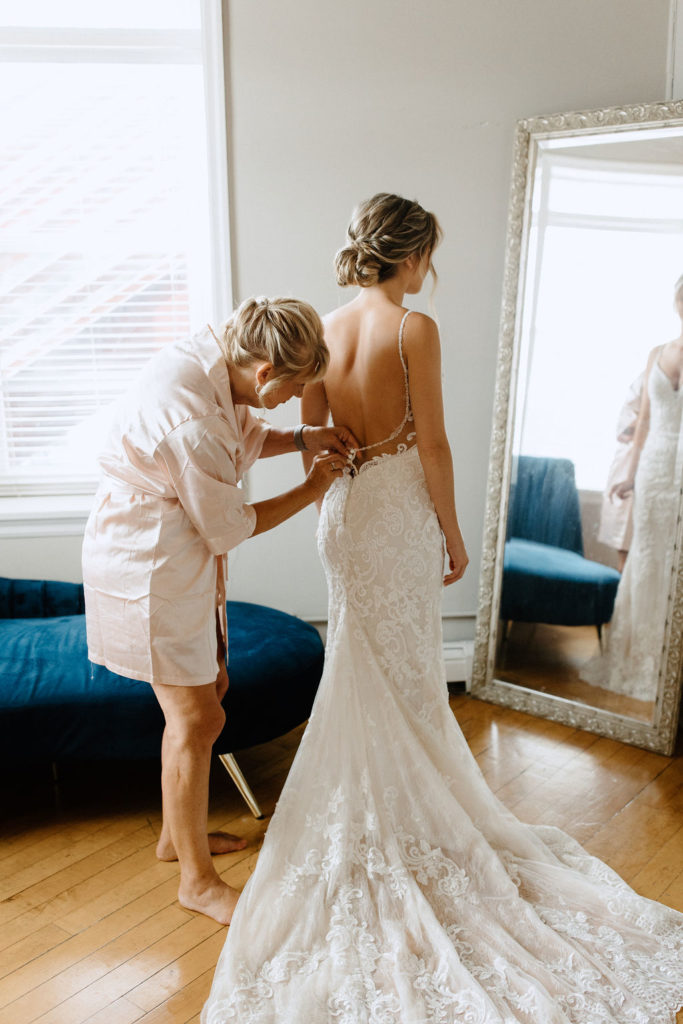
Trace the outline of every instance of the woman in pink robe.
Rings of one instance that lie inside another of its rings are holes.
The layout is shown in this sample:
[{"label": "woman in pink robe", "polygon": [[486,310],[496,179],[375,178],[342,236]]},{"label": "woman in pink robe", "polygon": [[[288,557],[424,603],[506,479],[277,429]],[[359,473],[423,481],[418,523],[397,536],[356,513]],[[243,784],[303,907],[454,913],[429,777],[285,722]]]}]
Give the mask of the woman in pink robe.
[{"label": "woman in pink robe", "polygon": [[[225,722],[221,701],[227,689],[225,599],[227,552],[250,536],[274,527],[320,497],[340,471],[355,440],[346,428],[276,428],[254,417],[248,407],[272,408],[303,392],[304,383],[322,378],[329,361],[320,320],[311,306],[294,299],[248,299],[216,334],[209,326],[191,338],[165,346],[147,365],[136,384],[120,403],[100,463],[103,476],[86,529],[83,551],[83,565],[89,657],[119,675],[151,682],[167,721],[162,744],[163,827],[156,854],[162,859],[179,859],[181,872],[179,899],[182,904],[228,924],[238,894],[221,881],[211,862],[211,852],[224,852],[245,845],[234,837],[218,833],[207,840],[208,788],[211,749]],[[255,459],[298,449],[319,453],[304,482],[287,493],[250,505],[237,484]]]}]

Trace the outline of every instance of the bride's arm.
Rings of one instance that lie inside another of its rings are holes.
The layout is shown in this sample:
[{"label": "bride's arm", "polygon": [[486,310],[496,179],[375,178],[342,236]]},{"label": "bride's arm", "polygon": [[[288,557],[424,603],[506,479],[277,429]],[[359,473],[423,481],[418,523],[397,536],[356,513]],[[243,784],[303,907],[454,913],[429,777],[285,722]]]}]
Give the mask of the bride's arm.
[{"label": "bride's arm", "polygon": [[[302,422],[311,426],[317,426],[324,427],[328,425],[329,417],[329,408],[323,381],[316,381],[305,386],[301,402],[301,412]],[[309,473],[314,457],[314,452],[303,450],[302,456],[305,472]],[[315,502],[320,512],[322,497]]]},{"label": "bride's arm", "polygon": [[444,535],[450,563],[450,573],[443,579],[446,585],[461,578],[469,562],[458,522],[455,502],[452,457],[445,427],[441,381],[441,353],[438,329],[434,321],[423,314],[413,313],[406,322],[404,349],[408,367],[409,389],[417,437],[418,451],[430,496],[434,505]]}]

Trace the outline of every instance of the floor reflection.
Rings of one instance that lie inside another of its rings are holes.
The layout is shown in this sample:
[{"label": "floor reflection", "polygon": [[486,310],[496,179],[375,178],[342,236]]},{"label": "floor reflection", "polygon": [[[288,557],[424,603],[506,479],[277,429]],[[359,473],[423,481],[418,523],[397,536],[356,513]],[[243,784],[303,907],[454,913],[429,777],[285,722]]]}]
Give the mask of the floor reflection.
[{"label": "floor reflection", "polygon": [[653,721],[655,702],[643,701],[591,685],[578,677],[582,667],[600,651],[595,627],[559,626],[534,623],[512,622],[506,640],[501,648],[495,673],[497,679],[601,709],[615,712],[636,720],[649,723]]}]

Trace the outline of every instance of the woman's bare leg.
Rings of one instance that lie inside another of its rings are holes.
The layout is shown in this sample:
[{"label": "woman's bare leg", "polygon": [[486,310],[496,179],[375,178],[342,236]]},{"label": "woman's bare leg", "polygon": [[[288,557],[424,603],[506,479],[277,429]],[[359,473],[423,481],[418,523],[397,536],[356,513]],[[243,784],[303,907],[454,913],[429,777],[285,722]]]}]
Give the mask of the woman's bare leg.
[{"label": "woman's bare leg", "polygon": [[[213,855],[218,855],[237,851],[245,848],[247,844],[245,839],[229,833],[217,831],[208,833],[209,852]],[[178,859],[165,814],[163,816],[161,833],[156,849],[156,854],[159,859],[165,861],[174,861]],[[215,684],[217,697],[220,703],[228,690],[228,679],[223,652],[219,673]]]},{"label": "woman's bare leg", "polygon": [[222,729],[225,717],[218,694],[221,678],[215,683],[199,686],[152,685],[164,713],[166,724],[162,742],[162,787],[165,834],[169,836],[180,865],[179,901],[184,907],[204,913],[223,924],[229,924],[239,894],[221,880],[213,866],[207,838],[208,790],[212,746]]}]

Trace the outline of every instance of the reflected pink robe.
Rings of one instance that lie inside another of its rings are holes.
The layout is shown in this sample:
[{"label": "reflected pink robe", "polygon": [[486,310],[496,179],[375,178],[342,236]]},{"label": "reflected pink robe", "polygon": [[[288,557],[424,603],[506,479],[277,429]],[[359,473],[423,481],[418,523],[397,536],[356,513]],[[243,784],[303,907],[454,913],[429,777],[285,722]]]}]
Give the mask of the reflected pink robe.
[{"label": "reflected pink robe", "polygon": [[617,438],[618,446],[609,470],[607,481],[603,495],[597,540],[617,550],[628,551],[631,545],[633,530],[633,493],[622,499],[609,497],[613,485],[626,479],[631,460],[633,435],[640,410],[644,372],[631,384],[628,397],[619,414],[617,425]]},{"label": "reflected pink robe", "polygon": [[207,328],[190,339],[168,345],[149,362],[137,383],[119,405],[105,450],[99,459],[104,475],[84,534],[83,565],[89,659],[123,676],[165,684],[198,685],[214,682],[218,673],[217,614],[226,645],[225,604],[226,553],[252,534],[257,519],[237,485],[244,471],[259,457],[269,426],[243,406],[233,407],[226,362],[213,336]]}]

